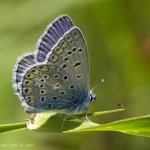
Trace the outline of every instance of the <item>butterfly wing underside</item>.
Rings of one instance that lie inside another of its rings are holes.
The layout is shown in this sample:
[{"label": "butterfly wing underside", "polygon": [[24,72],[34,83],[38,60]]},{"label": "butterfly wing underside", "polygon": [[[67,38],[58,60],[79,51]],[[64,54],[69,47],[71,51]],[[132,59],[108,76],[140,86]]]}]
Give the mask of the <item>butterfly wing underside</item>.
[{"label": "butterfly wing underside", "polygon": [[[87,49],[85,41],[81,32],[78,28],[74,26],[69,17],[65,16],[65,18],[64,17],[60,18],[54,22],[55,26],[60,27],[59,30],[62,34],[55,42],[53,46],[49,46],[50,41],[46,39],[50,36],[47,28],[47,33],[44,32],[44,36],[40,40],[40,42],[37,53],[35,54],[35,58],[38,62],[32,66],[30,66],[22,76],[20,97],[22,98],[22,104],[25,108],[28,113],[40,112],[47,110],[59,110],[72,111],[80,109],[84,109],[83,108],[84,103],[87,103],[87,98],[89,94],[89,69],[88,56]],[[62,33],[64,23],[64,19],[68,20],[64,31]],[[42,45],[46,45],[47,50],[43,51]],[[53,30],[50,30],[54,36]],[[49,29],[53,29],[52,25]],[[55,34],[58,29],[58,27],[55,31]],[[63,18],[62,25],[61,22],[62,18]]]}]

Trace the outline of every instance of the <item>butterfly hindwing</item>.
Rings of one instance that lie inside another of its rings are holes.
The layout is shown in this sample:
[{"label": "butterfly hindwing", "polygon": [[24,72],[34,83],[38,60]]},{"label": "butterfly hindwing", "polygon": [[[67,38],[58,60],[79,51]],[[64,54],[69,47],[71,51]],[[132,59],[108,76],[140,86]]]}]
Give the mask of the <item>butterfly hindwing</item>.
[{"label": "butterfly hindwing", "polygon": [[36,63],[35,59],[35,55],[31,53],[29,54],[25,54],[21,57],[19,57],[17,61],[17,65],[15,65],[14,70],[13,79],[14,77],[14,87],[18,94],[19,93],[20,93],[21,86],[22,82],[23,76],[27,69]]},{"label": "butterfly hindwing", "polygon": [[72,83],[72,78],[61,68],[59,66],[53,65],[46,65],[42,64],[44,65],[38,65],[34,67],[27,71],[24,77],[22,84],[22,95],[29,106],[36,108],[53,110],[58,109],[66,109],[70,106],[69,110],[72,107],[74,102],[75,104],[77,99],[74,98],[74,93],[78,93],[78,97],[80,97],[79,95],[80,90],[78,86],[73,82]]}]

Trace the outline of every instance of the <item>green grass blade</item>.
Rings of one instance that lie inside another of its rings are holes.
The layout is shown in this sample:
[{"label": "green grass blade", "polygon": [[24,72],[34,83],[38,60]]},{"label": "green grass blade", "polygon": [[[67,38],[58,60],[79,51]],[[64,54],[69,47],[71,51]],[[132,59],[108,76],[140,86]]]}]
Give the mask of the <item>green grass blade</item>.
[{"label": "green grass blade", "polygon": [[[148,115],[137,117],[120,120],[105,124],[100,124],[94,123],[90,121],[86,121],[80,120],[83,116],[83,114],[79,114],[79,115],[74,116],[80,119],[77,119],[73,119],[73,118],[66,120],[63,131],[63,133],[85,132],[89,132],[108,131],[120,132],[139,136],[150,137],[150,115]],[[31,130],[41,132],[54,133],[58,133],[61,127],[62,123],[63,117],[58,115],[56,112],[47,112],[45,113],[40,113],[26,123],[8,124],[4,125],[0,125],[0,133],[18,130],[26,128],[26,126]],[[115,110],[106,111],[100,112],[88,113],[88,116],[96,116],[117,112],[124,110],[122,109],[117,109]]]},{"label": "green grass blade", "polygon": [[[139,136],[150,137],[150,115],[147,115],[143,116],[137,117],[126,119],[120,120],[105,124],[92,126],[94,124],[86,122],[85,122],[82,124],[77,128],[69,131],[65,131],[65,133],[76,132],[94,131],[116,131],[128,134],[137,135]],[[86,124],[88,125],[86,128]],[[89,125],[91,124],[91,126]]]},{"label": "green grass blade", "polygon": [[[84,121],[80,119],[72,119],[74,118],[69,119],[65,122],[64,129],[63,133],[83,132],[104,131],[115,131],[139,136],[150,137],[150,115],[147,115],[143,116],[125,119],[105,124],[99,124],[91,122]],[[28,128],[31,130],[37,131],[40,132],[48,132],[52,133],[52,132],[56,133],[57,132],[58,133],[61,128],[63,117],[61,116],[59,116],[55,113],[46,113],[44,114],[38,114],[34,119],[34,123],[29,122],[28,124]],[[118,110],[114,110],[106,111],[102,112],[88,113],[88,116],[92,116],[108,114],[114,112],[118,112],[123,110],[121,108],[120,110],[116,109]],[[82,117],[83,117],[82,114],[81,114],[74,116],[79,118]]]},{"label": "green grass blade", "polygon": [[0,125],[0,133],[2,133],[12,131],[23,129],[27,127],[26,123],[16,123],[14,124],[8,124]]},{"label": "green grass blade", "polygon": [[[35,124],[32,124],[32,118],[31,121],[30,125],[28,121],[26,124],[26,122],[22,123],[8,124],[0,125],[0,133],[2,133],[12,131],[23,129],[27,127],[27,124],[31,126],[30,127],[31,129],[34,128],[38,128],[41,124],[45,124],[46,121],[49,120],[49,122],[52,122],[49,128],[50,128],[51,132],[56,130],[57,129],[58,131],[58,127],[60,130],[60,126],[62,121],[62,117],[59,117],[55,112],[51,113],[53,112],[49,113],[41,113],[37,115],[38,117],[36,118],[40,118],[40,119],[39,123]],[[95,116],[107,114],[111,113],[116,112],[122,111],[124,109],[118,109],[114,110],[98,112],[90,113],[87,114],[89,116]],[[72,123],[69,123],[69,129],[74,127],[74,124],[80,125],[78,123],[74,121],[72,125]],[[82,118],[85,114],[83,115],[84,114],[80,114],[75,116],[79,117],[77,118]],[[73,119],[74,118],[69,118],[69,120]],[[47,132],[47,128],[46,126],[46,130]],[[43,128],[42,129],[43,131]]]},{"label": "green grass blade", "polygon": [[[121,109],[116,109],[112,110],[104,111],[99,112],[87,113],[87,116],[96,116],[105,115],[118,112],[125,110],[125,108],[119,108]],[[85,117],[85,114],[80,114],[76,115],[76,117],[80,118]]]},{"label": "green grass blade", "polygon": [[[32,118],[31,122],[30,120],[27,125],[30,130],[34,130],[40,132],[59,132],[60,129],[64,118],[64,116],[60,115],[59,115],[55,112],[43,112],[45,113],[40,113],[35,116],[33,120],[33,117],[30,118]],[[83,122],[83,117],[85,117],[85,114],[80,114],[76,115],[72,115],[74,116],[68,118],[66,122],[65,120],[64,130],[66,131],[69,131],[73,129],[75,129],[80,126]],[[87,116],[97,116],[104,115],[117,112],[123,111],[125,109],[117,109],[113,110],[99,112],[89,113],[88,112]],[[92,127],[99,124],[91,123],[90,126],[92,126]]]}]

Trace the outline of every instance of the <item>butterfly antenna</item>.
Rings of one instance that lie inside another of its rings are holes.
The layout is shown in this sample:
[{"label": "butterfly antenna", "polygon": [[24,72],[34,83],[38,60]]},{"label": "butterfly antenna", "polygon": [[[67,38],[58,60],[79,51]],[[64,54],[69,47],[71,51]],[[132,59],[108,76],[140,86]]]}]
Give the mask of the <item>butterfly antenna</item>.
[{"label": "butterfly antenna", "polygon": [[[101,86],[104,82],[104,79],[101,79],[101,81],[99,85],[98,83],[92,88],[92,92],[97,86]],[[105,100],[105,101],[109,102],[109,99],[107,99],[103,96],[98,94],[95,95],[101,99]],[[118,104],[116,105],[122,109],[126,109],[123,104]]]},{"label": "butterfly antenna", "polygon": [[[95,85],[92,89],[92,91],[99,86],[100,86],[104,83],[104,79],[101,79],[101,81]],[[99,99],[105,99],[103,100],[107,101],[109,100],[104,97],[104,96],[97,94],[95,94],[99,97],[101,98]]]},{"label": "butterfly antenna", "polygon": [[98,88],[98,86],[103,84],[104,83],[104,79],[101,79],[101,80],[100,84],[98,83],[92,88],[92,92],[97,86]]}]

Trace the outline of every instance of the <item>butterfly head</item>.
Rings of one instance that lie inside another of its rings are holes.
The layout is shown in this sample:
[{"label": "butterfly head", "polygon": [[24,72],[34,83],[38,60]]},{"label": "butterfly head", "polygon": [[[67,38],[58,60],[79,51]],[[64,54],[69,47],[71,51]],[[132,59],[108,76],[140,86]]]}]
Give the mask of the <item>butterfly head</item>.
[{"label": "butterfly head", "polygon": [[90,102],[94,102],[96,100],[97,96],[93,91],[92,89],[90,92]]}]

